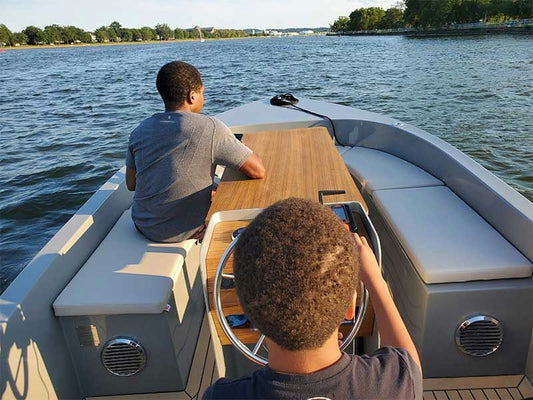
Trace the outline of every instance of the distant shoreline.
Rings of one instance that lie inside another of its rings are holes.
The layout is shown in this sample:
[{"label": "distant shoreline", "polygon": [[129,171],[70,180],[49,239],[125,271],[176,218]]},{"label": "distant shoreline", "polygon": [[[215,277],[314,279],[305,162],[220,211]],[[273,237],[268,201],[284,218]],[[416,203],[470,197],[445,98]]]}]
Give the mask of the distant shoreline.
[{"label": "distant shoreline", "polygon": [[[47,49],[62,48],[89,47],[111,46],[130,45],[139,45],[158,44],[182,42],[201,42],[196,38],[194,39],[180,39],[164,40],[142,41],[115,42],[95,43],[77,43],[73,44],[39,45],[31,45],[9,46],[0,47],[0,50],[10,51],[13,50]],[[255,39],[264,38],[270,36],[248,36],[244,37],[222,38],[209,38],[203,39],[206,41],[235,40],[244,39]]]},{"label": "distant shoreline", "polygon": [[490,28],[458,29],[423,30],[419,31],[414,30],[408,31],[370,31],[348,32],[331,32],[327,33],[327,36],[403,36],[415,38],[418,37],[452,37],[473,36],[496,35],[506,34],[517,35],[533,35],[533,30],[528,27],[511,27],[509,28]]}]

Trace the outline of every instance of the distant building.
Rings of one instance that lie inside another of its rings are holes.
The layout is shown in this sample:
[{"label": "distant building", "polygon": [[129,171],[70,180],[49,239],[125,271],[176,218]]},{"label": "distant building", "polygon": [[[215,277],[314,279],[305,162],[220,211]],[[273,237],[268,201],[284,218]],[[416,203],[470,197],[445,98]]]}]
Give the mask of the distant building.
[{"label": "distant building", "polygon": [[191,29],[186,29],[186,31],[201,31],[206,32],[206,31],[212,34],[213,34],[218,30],[214,27],[201,27],[198,25]]},{"label": "distant building", "polygon": [[300,34],[301,35],[310,35],[314,34],[314,31],[312,30],[303,30],[305,31],[301,31]]}]

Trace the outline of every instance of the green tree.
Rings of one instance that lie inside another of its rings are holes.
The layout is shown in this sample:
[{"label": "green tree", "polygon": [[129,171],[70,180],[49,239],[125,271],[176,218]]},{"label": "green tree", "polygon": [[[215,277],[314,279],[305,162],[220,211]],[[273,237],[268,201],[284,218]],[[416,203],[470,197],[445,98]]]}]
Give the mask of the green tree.
[{"label": "green tree", "polygon": [[11,44],[13,46],[17,44],[21,44],[20,45],[29,43],[28,42],[28,39],[26,35],[22,32],[17,32],[19,33],[15,33],[12,35]]},{"label": "green tree", "polygon": [[376,7],[371,7],[369,8],[363,8],[354,10],[350,15],[350,29],[356,31],[364,31],[376,29],[379,25],[384,17],[385,12],[382,8]]},{"label": "green tree", "polygon": [[404,26],[403,11],[398,8],[388,8],[385,12],[383,19],[381,21],[380,27],[384,29],[395,29],[400,28]]},{"label": "green tree", "polygon": [[74,28],[71,26],[65,26],[61,27],[61,41],[64,43],[71,44],[75,42],[75,31],[71,28]]},{"label": "green tree", "polygon": [[121,35],[122,27],[120,23],[116,21],[115,21],[111,23],[107,29],[108,34],[109,38],[109,41],[113,42],[117,42],[121,41]]},{"label": "green tree", "polygon": [[[508,0],[491,0],[489,7],[489,17],[493,17],[498,16],[498,20],[502,16],[510,16],[512,12],[513,5],[512,1]],[[502,18],[505,19],[505,17]]]},{"label": "green tree", "polygon": [[60,43],[61,41],[61,28],[58,24],[54,24],[45,27],[43,32],[44,34],[45,41],[50,44]]},{"label": "green tree", "polygon": [[363,30],[362,17],[363,19],[363,13],[362,9],[355,9],[355,10],[351,12],[349,18],[350,18],[350,22],[349,26],[350,30],[354,31],[358,31]]},{"label": "green tree", "polygon": [[103,26],[95,30],[95,34],[97,42],[102,43],[109,42],[109,35],[107,27]]},{"label": "green tree", "polygon": [[120,40],[118,35],[116,34],[115,30],[111,29],[108,30],[109,40],[111,42],[118,42]]},{"label": "green tree", "polygon": [[28,41],[28,44],[33,45],[42,44],[45,40],[44,34],[42,30],[41,29],[34,26],[29,26],[23,30],[23,32],[26,36]]},{"label": "green tree", "polygon": [[439,27],[446,24],[457,23],[464,23],[477,22],[481,20],[487,20],[497,16],[497,19],[501,19],[503,15],[510,15],[513,7],[517,7],[517,4],[529,3],[529,7],[531,7],[531,0],[405,0],[405,6],[404,21],[412,26],[423,27]]},{"label": "green tree", "polygon": [[84,43],[92,43],[93,40],[91,34],[88,32],[84,31],[80,29],[80,30],[78,33],[78,40]]},{"label": "green tree", "polygon": [[335,32],[339,32],[348,31],[350,26],[350,18],[345,16],[339,16],[337,20],[336,19],[330,27],[331,31]]},{"label": "green tree", "polygon": [[529,0],[517,0],[512,3],[510,13],[511,16],[517,18],[533,18],[533,3]]},{"label": "green tree", "polygon": [[122,27],[120,23],[116,21],[113,21],[109,26],[109,30],[113,30],[117,36],[120,36],[120,32]]},{"label": "green tree", "polygon": [[156,34],[159,36],[159,40],[168,40],[172,38],[173,36],[173,32],[171,28],[166,24],[157,24],[155,27]]},{"label": "green tree", "polygon": [[420,15],[423,5],[422,0],[405,0],[404,20],[408,25],[416,27],[420,26]]},{"label": "green tree", "polygon": [[139,29],[130,29],[132,36],[132,40],[135,41],[141,41],[143,40],[141,30]]},{"label": "green tree", "polygon": [[451,23],[464,23],[477,22],[481,20],[486,20],[490,15],[492,11],[491,6],[491,0],[453,0],[451,3],[451,10],[446,22]]},{"label": "green tree", "polygon": [[5,44],[10,44],[12,39],[13,34],[12,33],[4,24],[0,24],[0,46],[2,46]]},{"label": "green tree", "polygon": [[119,34],[121,41],[129,42],[133,40],[133,34],[131,29],[123,28],[121,28],[119,32]]},{"label": "green tree", "polygon": [[148,41],[152,40],[154,39],[156,35],[154,30],[152,28],[148,27],[145,26],[140,29],[141,35],[143,40]]},{"label": "green tree", "polygon": [[175,39],[181,40],[185,38],[185,34],[183,30],[179,28],[176,28],[174,31],[174,35]]},{"label": "green tree", "polygon": [[452,5],[450,0],[426,0],[426,7],[423,8],[420,17],[420,22],[423,27],[432,27],[437,28],[442,26],[448,21],[448,17],[452,9]]},{"label": "green tree", "polygon": [[453,8],[455,7],[457,2],[462,0],[406,0],[405,3],[406,7],[404,15],[404,20],[412,26],[421,27],[439,27],[449,22],[451,17]]}]

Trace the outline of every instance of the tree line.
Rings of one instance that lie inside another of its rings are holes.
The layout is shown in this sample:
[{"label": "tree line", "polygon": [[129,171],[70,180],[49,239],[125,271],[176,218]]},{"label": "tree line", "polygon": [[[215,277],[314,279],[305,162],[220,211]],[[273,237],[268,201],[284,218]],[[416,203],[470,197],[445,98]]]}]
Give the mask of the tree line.
[{"label": "tree line", "polygon": [[478,22],[501,22],[507,20],[533,18],[533,0],[406,0],[387,10],[378,7],[362,8],[354,10],[349,17],[341,16],[330,26],[333,32],[350,31],[363,31],[379,29],[394,29],[408,27],[420,28],[441,27],[447,25]]},{"label": "tree line", "polygon": [[249,36],[245,31],[232,29],[213,29],[203,30],[198,27],[191,29],[171,28],[166,24],[159,24],[152,28],[147,26],[140,28],[130,28],[122,27],[120,23],[115,21],[108,26],[103,26],[97,29],[92,33],[74,26],[60,26],[55,24],[47,26],[43,29],[30,25],[20,32],[11,32],[5,24],[0,24],[0,45],[14,46],[27,44],[32,45],[88,43],[96,42],[100,43],[163,40],[208,38],[235,38]]}]

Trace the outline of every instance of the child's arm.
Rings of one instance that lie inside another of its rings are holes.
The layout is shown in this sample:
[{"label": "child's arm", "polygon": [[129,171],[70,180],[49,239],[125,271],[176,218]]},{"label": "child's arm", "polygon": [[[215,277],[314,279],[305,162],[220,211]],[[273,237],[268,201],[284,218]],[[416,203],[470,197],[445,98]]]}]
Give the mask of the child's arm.
[{"label": "child's arm", "polygon": [[417,351],[389,292],[388,286],[382,276],[380,268],[372,251],[365,238],[354,235],[360,258],[360,268],[361,278],[371,298],[381,339],[382,345],[402,348],[406,350],[422,370]]}]

